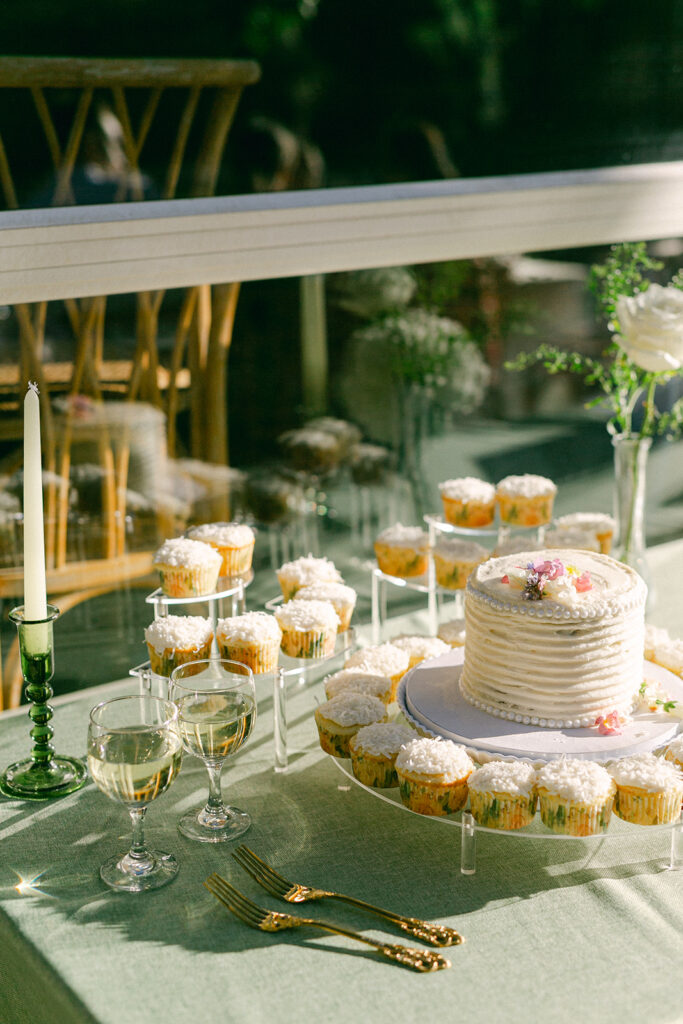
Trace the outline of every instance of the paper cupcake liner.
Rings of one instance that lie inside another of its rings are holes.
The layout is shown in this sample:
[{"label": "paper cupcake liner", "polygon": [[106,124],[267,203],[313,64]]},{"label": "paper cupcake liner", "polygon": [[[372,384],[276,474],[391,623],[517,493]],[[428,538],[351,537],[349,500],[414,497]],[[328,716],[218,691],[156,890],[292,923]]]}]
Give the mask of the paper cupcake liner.
[{"label": "paper cupcake liner", "polygon": [[660,792],[653,792],[633,787],[617,786],[617,792],[615,797],[614,806],[615,813],[622,819],[638,825],[659,825],[673,823],[677,820],[681,812],[681,802],[683,798],[683,790],[679,787]]},{"label": "paper cupcake liner", "polygon": [[428,549],[418,549],[393,545],[386,545],[376,541],[374,548],[379,569],[385,574],[402,578],[421,576],[428,572],[429,554]]},{"label": "paper cupcake liner", "polygon": [[447,589],[458,590],[466,587],[468,577],[475,568],[480,564],[478,560],[471,562],[445,560],[435,553],[434,558],[435,574],[437,584]]},{"label": "paper cupcake liner", "polygon": [[340,621],[337,631],[339,633],[344,632],[349,628],[355,605],[346,603],[331,601]]},{"label": "paper cupcake liner", "polygon": [[512,830],[524,827],[530,824],[534,819],[537,800],[535,793],[529,794],[514,795],[500,792],[469,790],[471,814],[480,826],[485,827]]},{"label": "paper cupcake liner", "polygon": [[323,751],[336,757],[347,758],[351,757],[349,746],[350,740],[361,727],[360,725],[352,727],[335,727],[333,722],[328,724],[327,720],[321,721],[316,713],[315,719],[319,735],[320,745]]},{"label": "paper cupcake liner", "polygon": [[254,544],[253,540],[248,544],[241,547],[223,547],[218,545],[214,545],[223,558],[223,560],[219,575],[223,577],[230,577],[244,575],[251,569]]},{"label": "paper cupcake liner", "polygon": [[218,569],[214,567],[174,567],[159,568],[161,580],[161,588],[164,594],[170,597],[191,597],[209,595],[215,592],[218,575]]},{"label": "paper cupcake liner", "polygon": [[410,809],[421,814],[443,816],[460,810],[465,804],[467,800],[468,790],[466,779],[459,780],[446,784],[415,779],[397,772],[401,799],[404,805]]},{"label": "paper cupcake liner", "polygon": [[489,503],[484,503],[471,501],[466,502],[441,495],[445,520],[452,525],[470,528],[475,528],[487,526],[493,522],[495,514],[495,500]]},{"label": "paper cupcake liner", "polygon": [[502,522],[514,525],[531,527],[548,524],[552,517],[554,495],[542,495],[531,498],[519,496],[498,494],[498,499],[500,518]]},{"label": "paper cupcake liner", "polygon": [[[151,669],[157,675],[168,678],[176,667],[200,660],[210,658],[213,634],[206,643],[200,647],[191,649],[167,648],[161,654],[151,644],[147,644]],[[202,671],[204,666],[199,665],[188,674],[196,674]]]},{"label": "paper cupcake liner", "polygon": [[393,788],[399,785],[394,763],[395,759],[388,758],[380,755],[375,756],[362,752],[351,752],[352,770],[356,779],[364,785],[374,788]]},{"label": "paper cupcake liner", "polygon": [[336,640],[336,630],[301,630],[283,629],[281,645],[281,650],[290,657],[308,659],[316,659],[330,657],[334,652]]},{"label": "paper cupcake liner", "polygon": [[592,803],[572,802],[540,788],[539,793],[539,803],[540,815],[543,823],[555,833],[582,836],[598,834],[607,830],[614,801],[613,794],[605,800]]},{"label": "paper cupcake liner", "polygon": [[221,657],[241,663],[249,667],[254,674],[261,674],[275,672],[278,666],[279,646],[277,640],[267,644],[251,644],[232,642],[220,639],[218,643]]}]

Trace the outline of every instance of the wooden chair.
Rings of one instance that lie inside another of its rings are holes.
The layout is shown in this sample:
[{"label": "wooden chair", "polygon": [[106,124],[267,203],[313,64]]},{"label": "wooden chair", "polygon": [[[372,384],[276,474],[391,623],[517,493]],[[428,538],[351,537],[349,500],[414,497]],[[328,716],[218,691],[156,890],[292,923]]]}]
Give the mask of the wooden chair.
[{"label": "wooden chair", "polygon": [[[77,405],[79,395],[100,402],[111,389],[128,403],[146,402],[165,411],[167,426],[167,454],[177,454],[177,421],[185,400],[189,402],[190,455],[213,463],[227,463],[226,370],[239,287],[234,283],[190,287],[182,295],[169,366],[161,366],[158,344],[159,317],[165,290],[140,292],[135,298],[135,349],[129,361],[105,359],[107,296],[63,301],[73,339],[72,360],[50,362],[46,346],[47,302],[15,304],[19,346],[17,365],[4,382],[14,407],[3,414],[3,436],[21,437],[21,407],[28,380],[36,381],[40,390],[45,469],[54,475],[46,490],[46,555],[49,593],[64,610],[85,599],[151,572],[152,551],[128,553],[125,546],[126,494],[130,460],[130,438],[104,421],[97,425],[95,441],[102,473],[103,548],[100,557],[67,561],[70,477],[74,440],[78,436]],[[3,106],[28,97],[34,121],[21,126],[24,139],[40,133],[52,171],[50,193],[37,204],[60,206],[77,202],[84,165],[107,190],[108,198],[121,202],[150,198],[143,166],[152,131],[161,131],[168,143],[163,180],[152,196],[170,200],[178,195],[209,196],[215,191],[228,134],[243,88],[259,79],[259,65],[248,61],[206,60],[133,60],[0,57],[0,195],[10,211],[27,205],[4,128]],[[0,598],[21,596],[24,571],[17,567],[0,570]],[[0,686],[0,708],[20,702],[20,685],[13,653],[14,669],[5,673],[4,697]],[[65,415],[57,422],[51,405],[56,390],[66,396]]]}]

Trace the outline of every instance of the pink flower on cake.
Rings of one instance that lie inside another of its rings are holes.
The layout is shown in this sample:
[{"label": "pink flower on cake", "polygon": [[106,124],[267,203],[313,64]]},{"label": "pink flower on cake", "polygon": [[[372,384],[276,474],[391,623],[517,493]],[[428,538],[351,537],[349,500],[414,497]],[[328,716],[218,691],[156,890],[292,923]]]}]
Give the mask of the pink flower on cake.
[{"label": "pink flower on cake", "polygon": [[574,585],[577,592],[582,593],[592,589],[592,585],[589,571],[584,571],[575,581]]},{"label": "pink flower on cake", "polygon": [[534,572],[548,580],[553,580],[565,574],[565,569],[563,563],[557,558],[552,560],[546,560],[529,566]]},{"label": "pink flower on cake", "polygon": [[617,711],[613,711],[605,716],[598,716],[595,721],[595,725],[598,729],[599,733],[606,736],[613,735],[621,735],[622,731],[622,721]]}]

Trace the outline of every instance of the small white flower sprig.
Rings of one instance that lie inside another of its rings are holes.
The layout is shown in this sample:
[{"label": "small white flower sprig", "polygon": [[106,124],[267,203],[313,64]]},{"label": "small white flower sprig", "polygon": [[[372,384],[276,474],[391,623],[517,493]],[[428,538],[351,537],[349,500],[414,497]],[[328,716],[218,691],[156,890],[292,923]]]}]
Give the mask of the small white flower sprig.
[{"label": "small white flower sprig", "polygon": [[664,265],[648,256],[645,243],[622,243],[612,247],[606,262],[592,266],[590,284],[613,337],[602,361],[576,352],[567,353],[545,343],[531,353],[523,353],[505,366],[509,369],[519,370],[540,362],[549,373],[570,372],[583,376],[587,384],[596,386],[603,393],[588,403],[587,407],[606,403],[612,414],[607,426],[610,433],[634,436],[633,416],[641,401],[645,414],[638,435],[644,437],[664,434],[674,437],[683,429],[683,399],[679,399],[668,411],[660,412],[655,403],[655,389],[683,371],[683,271],[679,270],[666,287],[653,282],[644,273],[660,271]]}]

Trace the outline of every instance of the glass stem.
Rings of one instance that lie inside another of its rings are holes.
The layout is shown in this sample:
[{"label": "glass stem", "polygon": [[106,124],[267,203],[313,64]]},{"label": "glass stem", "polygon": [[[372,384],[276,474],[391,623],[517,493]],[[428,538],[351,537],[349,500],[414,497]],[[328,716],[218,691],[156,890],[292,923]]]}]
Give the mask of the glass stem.
[{"label": "glass stem", "polygon": [[207,763],[206,764],[209,776],[209,795],[205,810],[210,815],[214,815],[222,813],[224,809],[220,781],[223,762],[215,763]]},{"label": "glass stem", "polygon": [[145,807],[130,807],[129,812],[133,829],[130,852],[129,857],[134,860],[144,860],[148,859],[149,855],[145,845],[144,828],[144,820],[147,808]]}]

